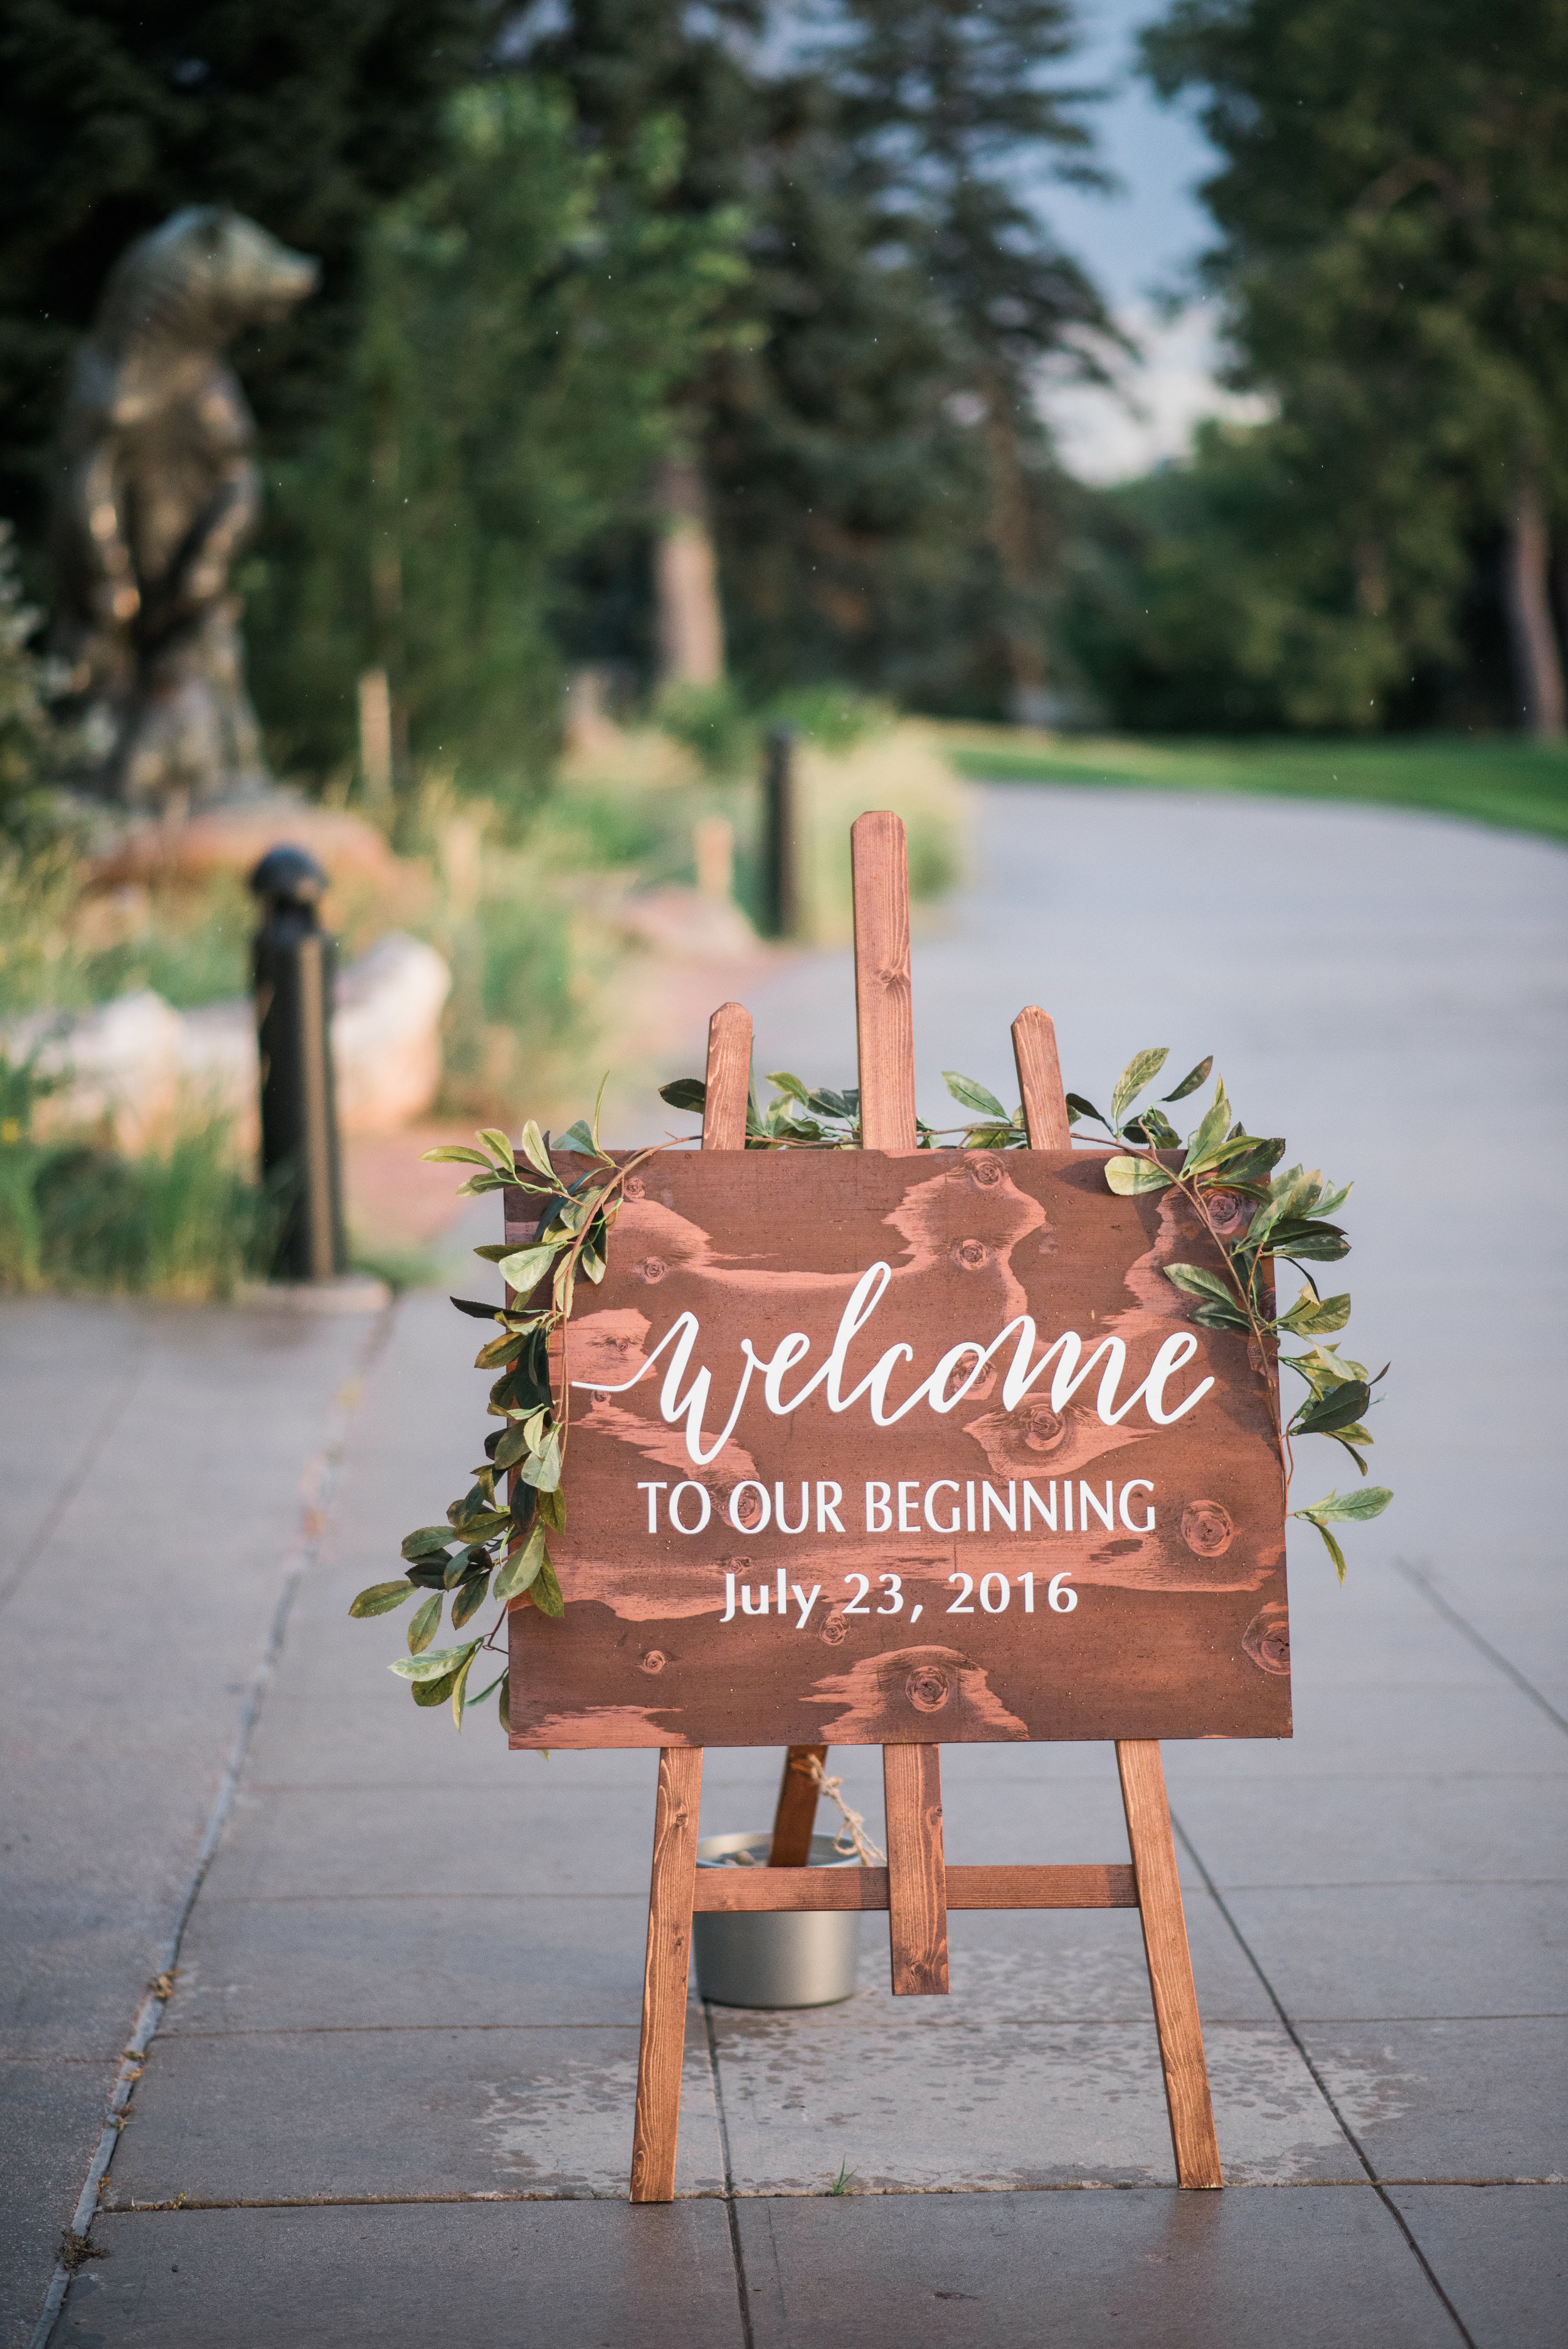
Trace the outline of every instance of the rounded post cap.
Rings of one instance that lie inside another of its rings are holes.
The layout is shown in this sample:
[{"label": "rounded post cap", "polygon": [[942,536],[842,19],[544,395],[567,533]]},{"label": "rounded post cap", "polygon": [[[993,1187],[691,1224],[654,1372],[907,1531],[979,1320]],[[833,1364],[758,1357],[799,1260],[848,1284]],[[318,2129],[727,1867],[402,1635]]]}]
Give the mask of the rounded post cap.
[{"label": "rounded post cap", "polygon": [[258,897],[275,904],[315,907],[329,885],[329,876],[305,850],[288,844],[278,844],[265,854],[248,876],[248,886]]}]

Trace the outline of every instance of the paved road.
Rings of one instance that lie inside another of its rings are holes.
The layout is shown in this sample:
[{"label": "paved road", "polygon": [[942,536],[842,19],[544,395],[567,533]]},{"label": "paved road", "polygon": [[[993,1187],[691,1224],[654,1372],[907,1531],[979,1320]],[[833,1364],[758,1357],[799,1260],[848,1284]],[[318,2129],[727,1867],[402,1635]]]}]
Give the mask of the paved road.
[{"label": "paved road", "polygon": [[[1357,1346],[1396,1363],[1377,1431],[1396,1508],[1357,1537],[1343,1592],[1311,1537],[1292,1559],[1297,1734],[1291,1744],[1166,1748],[1229,2191],[1175,2192],[1135,1919],[1113,1914],[955,1919],[953,1998],[894,2007],[871,1920],[856,2000],[810,2017],[693,2012],[678,2202],[661,2211],[624,2204],[651,1785],[646,1756],[507,1757],[496,1738],[415,1713],[382,1668],[397,1637],[343,1610],[468,1465],[479,1394],[468,1330],[435,1296],[410,1297],[377,1329],[22,1303],[0,1310],[9,1599],[7,1865],[19,1869],[7,2026],[18,2251],[1,2340],[27,2341],[145,1983],[180,1913],[281,1595],[290,1605],[224,1835],[190,1915],[175,1986],[129,2110],[57,2344],[364,2344],[457,2333],[480,2349],[538,2340],[758,2349],[1063,2341],[1083,2349],[1555,2344],[1564,2302],[1563,1793],[1568,1730],[1555,1435],[1563,1374],[1563,1044],[1568,859],[1553,848],[1445,823],[1295,806],[1037,789],[984,793],[976,884],[916,950],[917,1051],[929,1115],[954,1065],[1008,1093],[1007,1020],[1031,999],[1057,1011],[1069,1082],[1096,1093],[1136,1046],[1168,1042],[1179,1065],[1216,1050],[1241,1114],[1358,1184],[1352,1216]],[[951,1748],[945,1762],[950,1857],[1075,1860],[1125,1857],[1107,1751]],[[825,956],[779,970],[758,993],[758,1061],[832,1081],[853,1074],[847,960]],[[777,1756],[712,1755],[706,1824],[745,1826],[767,1816]],[[331,1413],[358,1357],[364,1371],[318,1542],[300,1498],[336,1446]],[[876,1818],[875,1756],[841,1753],[850,1795]]]}]

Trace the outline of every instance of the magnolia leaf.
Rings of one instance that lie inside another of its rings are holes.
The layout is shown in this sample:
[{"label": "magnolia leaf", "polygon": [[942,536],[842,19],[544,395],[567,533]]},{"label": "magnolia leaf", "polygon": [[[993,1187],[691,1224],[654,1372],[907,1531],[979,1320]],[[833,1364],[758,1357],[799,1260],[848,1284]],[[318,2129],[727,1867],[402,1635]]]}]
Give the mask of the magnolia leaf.
[{"label": "magnolia leaf", "polygon": [[[1309,1522],[1313,1522],[1328,1550],[1335,1566],[1339,1583],[1343,1585],[1346,1573],[1346,1562],[1340,1546],[1326,1526],[1315,1517],[1309,1517]],[[1308,1516],[1306,1512],[1296,1512],[1301,1516]]]},{"label": "magnolia leaf", "polygon": [[1222,1078],[1217,1081],[1215,1098],[1190,1141],[1181,1172],[1185,1175],[1201,1165],[1209,1153],[1226,1139],[1232,1117]]},{"label": "magnolia leaf", "polygon": [[1234,1291],[1222,1277],[1204,1268],[1181,1262],[1172,1262],[1164,1268],[1167,1278],[1178,1288],[1192,1294],[1212,1297],[1233,1308],[1235,1303]]},{"label": "magnolia leaf", "polygon": [[569,1245],[569,1236],[563,1233],[559,1238],[521,1249],[500,1259],[499,1268],[507,1284],[520,1294],[525,1295],[532,1290],[550,1270],[562,1248]]},{"label": "magnolia leaf", "polygon": [[535,1170],[553,1182],[556,1178],[545,1143],[536,1121],[531,1119],[524,1123],[519,1146],[523,1155]]},{"label": "magnolia leaf", "polygon": [[493,1370],[502,1368],[520,1355],[529,1341],[527,1333],[503,1330],[501,1335],[486,1344],[476,1356],[474,1367]]},{"label": "magnolia leaf", "polygon": [[410,1692],[417,1705],[428,1708],[439,1706],[445,1703],[457,1680],[457,1671],[453,1670],[432,1681],[414,1682]]},{"label": "magnolia leaf", "polygon": [[1168,1056],[1168,1047],[1140,1051],[1134,1055],[1118,1078],[1112,1091],[1110,1122],[1113,1126],[1119,1124],[1124,1112],[1158,1075]]},{"label": "magnolia leaf", "polygon": [[[477,1257],[492,1264],[498,1263],[515,1251],[515,1242],[502,1242],[474,1247],[471,1252]],[[490,1309],[499,1311],[503,1309],[496,1308]]]},{"label": "magnolia leaf", "polygon": [[1263,1253],[1308,1260],[1336,1261],[1349,1253],[1349,1244],[1339,1228],[1328,1223],[1283,1218],[1275,1222],[1264,1239]]},{"label": "magnolia leaf", "polygon": [[602,1282],[606,1269],[604,1258],[593,1247],[585,1246],[580,1258],[581,1268],[591,1282],[596,1285]]},{"label": "magnolia leaf", "polygon": [[395,1609],[403,1604],[418,1586],[407,1577],[372,1586],[357,1594],[348,1611],[352,1617],[361,1619],[376,1616]]},{"label": "magnolia leaf", "polygon": [[557,1138],[556,1147],[563,1151],[568,1150],[589,1155],[597,1155],[597,1151],[593,1132],[587,1121],[580,1119]]},{"label": "magnolia leaf", "polygon": [[492,1593],[498,1602],[508,1602],[531,1583],[546,1558],[545,1525],[537,1519],[525,1542],[506,1559],[497,1572]]},{"label": "magnolia leaf", "polygon": [[455,1537],[449,1525],[421,1526],[405,1537],[400,1547],[400,1554],[409,1564],[438,1558],[443,1565],[448,1551]]},{"label": "magnolia leaf", "polygon": [[500,1304],[454,1297],[450,1297],[449,1301],[460,1312],[472,1318],[498,1319],[505,1309]]},{"label": "magnolia leaf", "polygon": [[1118,1195],[1131,1196],[1156,1192],[1171,1185],[1175,1179],[1170,1171],[1150,1160],[1125,1155],[1109,1158],[1104,1166],[1108,1186]]},{"label": "magnolia leaf", "polygon": [[501,1433],[493,1456],[496,1467],[502,1470],[514,1466],[531,1449],[524,1428],[513,1422]]},{"label": "magnolia leaf", "polygon": [[1317,1298],[1308,1287],[1304,1288],[1288,1310],[1278,1317],[1278,1327],[1302,1337],[1329,1335],[1344,1328],[1350,1318],[1351,1299],[1347,1293],[1324,1299]]},{"label": "magnolia leaf", "polygon": [[1354,1380],[1335,1386],[1329,1392],[1315,1397],[1304,1405],[1291,1423],[1291,1433],[1330,1433],[1358,1422],[1370,1399],[1370,1390],[1365,1381]]},{"label": "magnolia leaf", "polygon": [[470,1164],[492,1172],[491,1162],[484,1154],[465,1146],[456,1145],[441,1145],[420,1153],[421,1163],[460,1163]]},{"label": "magnolia leaf", "polygon": [[411,1655],[418,1655],[428,1648],[439,1626],[444,1600],[444,1590],[438,1590],[427,1599],[411,1619],[407,1628],[407,1646]]},{"label": "magnolia leaf", "polygon": [[546,1525],[557,1531],[563,1531],[566,1524],[566,1507],[564,1498],[558,1488],[553,1490],[537,1492],[536,1502],[538,1514]]},{"label": "magnolia leaf", "polygon": [[674,1081],[659,1089],[659,1098],[676,1110],[702,1112],[706,1105],[707,1083],[701,1079],[685,1078]]},{"label": "magnolia leaf", "polygon": [[1075,1092],[1067,1092],[1064,1097],[1069,1115],[1069,1123],[1074,1122],[1079,1117],[1086,1116],[1103,1125],[1107,1124],[1106,1119],[1087,1098]]},{"label": "magnolia leaf", "polygon": [[542,1451],[529,1458],[518,1472],[523,1482],[542,1492],[552,1492],[558,1487],[561,1476],[561,1456],[558,1433],[552,1429]]},{"label": "magnolia leaf", "polygon": [[464,1714],[480,1705],[497,1691],[507,1675],[504,1671],[483,1689],[473,1694],[465,1693],[463,1701]]},{"label": "magnolia leaf", "polygon": [[464,1690],[474,1659],[471,1653],[466,1662],[459,1668],[453,1678],[451,1695],[451,1704],[454,1725],[460,1733],[462,1723]]},{"label": "magnolia leaf", "polygon": [[1212,1055],[1210,1055],[1194,1067],[1173,1091],[1161,1098],[1167,1103],[1174,1102],[1186,1097],[1198,1089],[1206,1080],[1212,1067]]},{"label": "magnolia leaf", "polygon": [[977,1081],[953,1071],[944,1071],[944,1084],[951,1096],[965,1108],[1005,1124],[1009,1123],[1008,1114],[996,1096]]},{"label": "magnolia leaf", "polygon": [[1336,1490],[1323,1499],[1292,1513],[1315,1523],[1329,1520],[1364,1521],[1381,1515],[1393,1498],[1392,1490],[1380,1486],[1366,1486],[1341,1496]]},{"label": "magnolia leaf", "polygon": [[500,1723],[505,1733],[510,1733],[510,1670],[501,1676],[498,1703]]},{"label": "magnolia leaf", "polygon": [[461,1584],[452,1602],[451,1619],[453,1630],[459,1630],[469,1619],[485,1599],[489,1586],[489,1573],[480,1573],[470,1577]]},{"label": "magnolia leaf", "polygon": [[556,1619],[562,1618],[564,1613],[564,1602],[560,1585],[547,1557],[530,1589],[530,1597],[534,1606],[545,1616]]},{"label": "magnolia leaf", "polygon": [[516,1167],[512,1144],[505,1133],[496,1129],[480,1130],[479,1139],[489,1146],[493,1158],[500,1161],[509,1169]]},{"label": "magnolia leaf", "polygon": [[1232,1330],[1248,1330],[1251,1326],[1246,1317],[1234,1304],[1212,1299],[1204,1299],[1191,1306],[1190,1318],[1200,1326],[1210,1329]]},{"label": "magnolia leaf", "polygon": [[791,1072],[781,1071],[768,1073],[765,1081],[779,1089],[781,1093],[809,1108],[810,1101],[808,1090],[801,1081]]},{"label": "magnolia leaf", "polygon": [[1145,1109],[1127,1123],[1124,1133],[1127,1139],[1153,1148],[1179,1148],[1181,1138],[1159,1109],[1150,1107]]},{"label": "magnolia leaf", "polygon": [[395,1660],[389,1668],[395,1673],[412,1682],[428,1682],[449,1672],[455,1672],[482,1642],[478,1636],[459,1646],[439,1650],[431,1650],[418,1656]]}]

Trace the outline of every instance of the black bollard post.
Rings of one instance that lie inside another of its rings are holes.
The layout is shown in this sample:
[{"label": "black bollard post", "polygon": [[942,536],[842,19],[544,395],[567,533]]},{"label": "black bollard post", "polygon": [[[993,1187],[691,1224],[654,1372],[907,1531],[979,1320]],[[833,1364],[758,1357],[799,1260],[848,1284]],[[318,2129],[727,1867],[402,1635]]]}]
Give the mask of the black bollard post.
[{"label": "black bollard post", "polygon": [[334,972],[334,943],[318,926],[316,911],[328,877],[305,852],[282,844],[265,854],[248,879],[262,905],[262,920],[254,943],[253,973],[261,1066],[262,1168],[282,1188],[284,1213],[272,1263],[274,1278],[326,1281],[343,1274],[346,1266],[330,1030]]},{"label": "black bollard post", "polygon": [[799,926],[798,855],[794,778],[794,730],[782,722],[770,728],[767,735],[764,773],[765,808],[763,874],[764,923],[769,934],[781,938],[796,936]]}]

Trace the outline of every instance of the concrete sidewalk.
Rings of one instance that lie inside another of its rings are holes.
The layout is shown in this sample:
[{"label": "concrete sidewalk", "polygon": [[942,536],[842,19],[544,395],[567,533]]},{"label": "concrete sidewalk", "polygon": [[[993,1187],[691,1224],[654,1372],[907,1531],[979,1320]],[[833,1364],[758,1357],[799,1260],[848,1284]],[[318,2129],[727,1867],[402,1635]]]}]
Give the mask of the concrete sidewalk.
[{"label": "concrete sidewalk", "polygon": [[[1054,791],[986,793],[977,885],[915,953],[921,1073],[958,1066],[1012,1097],[1006,1027],[1026,999],[1057,1010],[1068,1082],[1099,1095],[1135,1047],[1168,1041],[1179,1067],[1215,1049],[1241,1115],[1360,1184],[1351,1206],[1352,1351],[1396,1359],[1377,1455],[1396,1507],[1355,1536],[1343,1592],[1309,1528],[1291,1554],[1297,1736],[1288,1744],[1166,1747],[1228,2191],[1176,2192],[1137,1918],[1122,1913],[955,1917],[951,1999],[892,2002],[881,1920],[863,1920],[862,1989],[847,2006],[796,2016],[691,2010],[678,2201],[634,2210],[625,2195],[654,1783],[646,1754],[508,1755],[497,1729],[417,1713],[388,1672],[401,1623],[348,1621],[346,1601],[457,1489],[483,1418],[471,1326],[421,1293],[374,1326],[25,1303],[0,1309],[9,1674],[8,2209],[15,2216],[3,2344],[29,2342],[144,1988],[187,1901],[235,1733],[253,1713],[232,1812],[189,1913],[175,1982],[120,2137],[54,2343],[201,2349],[428,2341],[786,2349],[1059,2342],[1082,2349],[1553,2344],[1563,2337],[1565,2144],[1563,1802],[1568,1733],[1555,1444],[1563,1362],[1562,1039],[1568,860],[1553,848],[1433,822],[1307,808]],[[1109,1748],[947,1749],[946,1847],[954,1860],[1126,1858]],[[773,975],[757,1000],[759,1062],[830,1082],[853,1075],[848,960],[820,957]],[[736,1751],[707,1758],[705,1827],[764,1824],[779,1757]],[[849,1799],[879,1821],[878,1756],[840,1748]],[[1306,1445],[1302,1498],[1336,1481]]]}]

